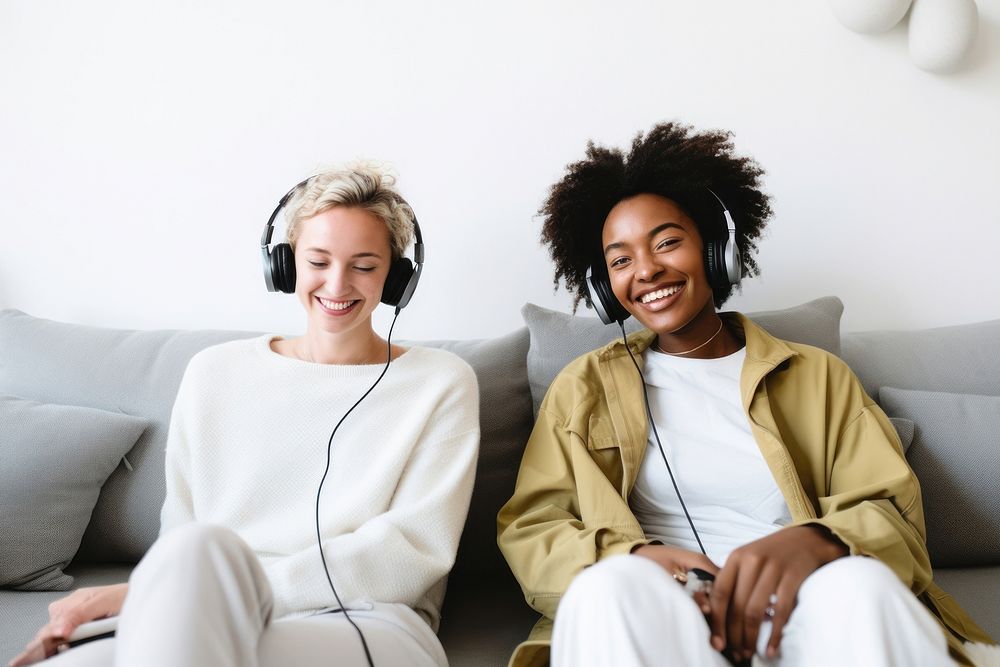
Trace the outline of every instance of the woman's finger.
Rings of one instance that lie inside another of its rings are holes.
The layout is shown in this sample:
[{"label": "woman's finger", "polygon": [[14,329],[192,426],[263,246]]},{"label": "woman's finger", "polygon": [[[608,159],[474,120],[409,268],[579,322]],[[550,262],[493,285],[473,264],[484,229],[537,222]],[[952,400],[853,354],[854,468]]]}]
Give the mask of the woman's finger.
[{"label": "woman's finger", "polygon": [[710,613],[711,644],[715,650],[722,652],[725,648],[727,643],[726,626],[726,619],[732,591],[735,584],[736,568],[727,563],[726,567],[722,568],[717,574],[709,597]]},{"label": "woman's finger", "polygon": [[57,642],[48,637],[37,637],[27,645],[23,651],[8,663],[8,667],[20,667],[37,663],[42,661],[56,653]]},{"label": "woman's finger", "polygon": [[787,623],[795,606],[798,590],[802,582],[793,580],[783,581],[778,585],[775,595],[777,599],[773,605],[774,614],[771,618],[772,624],[771,633],[766,650],[766,657],[773,658],[778,656],[783,629]]},{"label": "woman's finger", "polygon": [[744,640],[743,655],[750,658],[756,651],[761,624],[766,621],[773,621],[777,611],[774,606],[779,598],[777,592],[782,576],[781,567],[773,563],[769,563],[762,569],[747,603],[744,618]]},{"label": "woman's finger", "polygon": [[[735,586],[730,601],[726,620],[727,626],[727,645],[737,658],[742,660],[748,657],[747,652],[749,648],[752,653],[752,646],[748,647],[747,640],[745,632],[746,627],[747,605],[756,586],[761,572],[762,561],[757,554],[751,553],[737,554],[735,559],[731,556],[732,565],[737,569]],[[726,567],[730,567],[731,562],[727,561]]]}]

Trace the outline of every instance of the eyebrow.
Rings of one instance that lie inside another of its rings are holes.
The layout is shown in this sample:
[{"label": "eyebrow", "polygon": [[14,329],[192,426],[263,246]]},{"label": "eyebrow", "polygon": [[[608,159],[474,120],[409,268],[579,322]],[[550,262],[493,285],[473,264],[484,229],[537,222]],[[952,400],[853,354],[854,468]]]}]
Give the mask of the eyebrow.
[{"label": "eyebrow", "polygon": [[[682,231],[685,231],[684,227],[676,223],[667,222],[657,226],[648,233],[648,238],[652,239],[665,229],[672,228],[676,228]],[[604,252],[605,255],[614,250],[624,247],[624,242],[614,242],[605,247]]]},{"label": "eyebrow", "polygon": [[[379,254],[374,252],[360,252],[352,255],[352,259],[365,258],[370,257],[380,259],[383,257]],[[310,247],[305,249],[305,251],[317,252],[328,256],[332,254],[326,249],[318,247]]]}]

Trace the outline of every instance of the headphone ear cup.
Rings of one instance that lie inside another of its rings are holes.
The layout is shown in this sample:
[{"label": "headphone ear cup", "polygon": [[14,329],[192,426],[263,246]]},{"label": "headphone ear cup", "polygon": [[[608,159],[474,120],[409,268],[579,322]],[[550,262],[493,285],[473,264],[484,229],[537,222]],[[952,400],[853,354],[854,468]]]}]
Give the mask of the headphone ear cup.
[{"label": "headphone ear cup", "polygon": [[403,257],[399,257],[393,263],[385,281],[381,298],[381,302],[390,306],[398,306],[414,273],[414,268],[412,263],[409,258]]},{"label": "headphone ear cup", "polygon": [[705,267],[707,276],[709,283],[712,288],[725,288],[729,283],[725,270],[725,265],[722,250],[722,244],[715,240],[710,240],[705,242]]},{"label": "headphone ear cup", "polygon": [[284,293],[295,293],[296,274],[294,254],[289,243],[281,243],[274,246],[271,252],[271,267],[273,284],[276,289]]},{"label": "headphone ear cup", "polygon": [[591,302],[600,318],[604,324],[611,324],[615,322],[622,322],[630,317],[630,313],[622,305],[614,294],[609,280],[604,269],[603,265],[595,270],[594,265],[588,268],[586,281]]},{"label": "headphone ear cup", "polygon": [[714,240],[706,242],[705,249],[705,264],[707,276],[710,284],[713,288],[724,289],[740,283],[742,267],[739,249],[735,241],[728,237],[723,240]]}]

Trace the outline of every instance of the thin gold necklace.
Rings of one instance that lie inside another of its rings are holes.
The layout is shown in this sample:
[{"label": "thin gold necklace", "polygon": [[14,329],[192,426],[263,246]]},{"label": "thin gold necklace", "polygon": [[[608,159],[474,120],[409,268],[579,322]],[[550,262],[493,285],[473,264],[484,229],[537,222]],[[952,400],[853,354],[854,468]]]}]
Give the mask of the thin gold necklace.
[{"label": "thin gold necklace", "polygon": [[706,346],[714,340],[722,330],[723,324],[721,317],[719,327],[715,333],[706,341],[694,348],[681,352],[669,352],[662,349],[659,345],[658,340],[655,346],[656,350],[662,353],[674,356],[681,356],[690,354]]}]

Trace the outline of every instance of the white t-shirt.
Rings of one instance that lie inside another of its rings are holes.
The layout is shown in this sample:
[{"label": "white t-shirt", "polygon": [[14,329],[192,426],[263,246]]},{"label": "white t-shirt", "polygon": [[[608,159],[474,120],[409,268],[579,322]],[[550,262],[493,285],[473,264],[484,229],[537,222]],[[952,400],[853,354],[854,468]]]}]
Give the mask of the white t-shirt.
[{"label": "white t-shirt", "polygon": [[[739,379],[745,357],[745,348],[719,359],[690,359],[662,354],[651,347],[644,353],[644,374],[654,423],[681,494],[708,555],[720,567],[733,549],[773,532],[791,521],[790,511],[752,435],[739,393]],[[629,503],[647,537],[696,552],[700,550],[673,487],[652,429],[650,428],[646,452]]]}]

